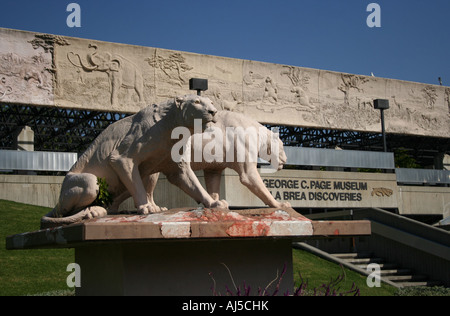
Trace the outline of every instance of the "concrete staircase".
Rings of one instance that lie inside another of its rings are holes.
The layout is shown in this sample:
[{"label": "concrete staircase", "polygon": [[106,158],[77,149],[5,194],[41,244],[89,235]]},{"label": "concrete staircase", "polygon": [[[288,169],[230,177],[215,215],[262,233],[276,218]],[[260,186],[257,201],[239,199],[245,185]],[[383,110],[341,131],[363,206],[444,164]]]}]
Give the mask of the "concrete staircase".
[{"label": "concrete staircase", "polygon": [[351,265],[353,265],[360,269],[367,270],[367,266],[372,263],[378,264],[380,268],[380,273],[382,279],[391,281],[400,287],[423,286],[435,286],[442,285],[442,282],[430,280],[426,275],[415,274],[413,270],[404,267],[400,267],[398,264],[390,262],[386,262],[383,258],[375,257],[370,253],[337,253],[331,255]]}]

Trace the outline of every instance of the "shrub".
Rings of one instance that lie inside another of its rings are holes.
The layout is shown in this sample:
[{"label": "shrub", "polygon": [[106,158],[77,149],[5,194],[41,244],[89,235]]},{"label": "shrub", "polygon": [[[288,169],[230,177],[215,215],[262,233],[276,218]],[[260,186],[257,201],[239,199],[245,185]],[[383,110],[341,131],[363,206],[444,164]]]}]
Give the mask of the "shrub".
[{"label": "shrub", "polygon": [[[293,293],[286,292],[281,294],[285,296],[360,296],[360,291],[354,282],[349,290],[341,290],[339,285],[345,278],[345,274],[343,273],[336,278],[330,280],[330,282],[322,284],[321,286],[311,289],[308,288],[308,282],[304,280],[300,273],[301,284],[295,288]],[[232,290],[227,286],[225,286],[227,296],[277,296],[279,293],[281,283],[286,272],[286,264],[284,267],[280,276],[278,276],[273,280],[263,289],[258,287],[255,293],[252,294],[252,287],[244,282],[242,287],[236,285],[230,271],[227,266],[223,264],[228,271],[233,284],[234,290]],[[216,283],[211,273],[210,273],[213,283],[212,291],[214,296],[221,296],[221,293],[216,292]],[[273,290],[269,289],[275,284],[276,284]]]},{"label": "shrub", "polygon": [[408,287],[399,289],[394,295],[397,296],[450,296],[450,288],[446,288],[441,286],[428,287],[422,286],[418,286],[416,287]]},{"label": "shrub", "polygon": [[97,178],[97,183],[99,186],[99,193],[96,200],[90,205],[95,206],[100,206],[106,208],[107,208],[111,205],[113,201],[113,197],[111,193],[108,190],[108,185],[106,181],[106,179],[101,178]]}]

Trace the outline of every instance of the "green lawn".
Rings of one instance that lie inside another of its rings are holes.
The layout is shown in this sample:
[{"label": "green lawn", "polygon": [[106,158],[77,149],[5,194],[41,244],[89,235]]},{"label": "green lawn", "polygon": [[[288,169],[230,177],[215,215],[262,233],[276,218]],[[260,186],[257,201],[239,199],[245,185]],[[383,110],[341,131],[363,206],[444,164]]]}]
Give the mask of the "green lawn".
[{"label": "green lawn", "polygon": [[66,272],[67,264],[74,262],[74,249],[25,250],[15,250],[13,251],[5,249],[6,236],[12,235],[29,231],[34,231],[39,229],[40,218],[51,210],[44,208],[0,200],[0,296],[10,295],[15,296],[41,293],[58,290],[67,290],[66,279],[70,272]]},{"label": "green lawn", "polygon": [[361,296],[393,296],[397,289],[382,282],[380,288],[369,288],[366,283],[366,277],[355,272],[341,267],[341,266],[318,257],[306,251],[295,249],[293,249],[294,280],[297,287],[301,282],[300,274],[304,281],[309,283],[307,289],[312,290],[318,288],[323,284],[328,284],[331,280],[343,275],[344,278],[335,289],[340,288],[340,292],[344,292],[348,291],[352,288],[353,282],[358,287]]},{"label": "green lawn", "polygon": [[[5,237],[11,235],[25,232],[38,230],[41,216],[50,211],[49,209],[0,200],[0,296],[11,295],[29,295],[48,292],[67,290],[66,279],[70,273],[66,271],[67,264],[74,262],[74,249],[24,250],[6,251],[5,246]],[[345,272],[345,279],[340,285],[341,291],[349,291],[354,281],[360,290],[362,296],[383,295],[393,295],[395,289],[389,286],[384,285],[380,288],[367,288],[366,283],[366,278],[352,271],[344,270],[339,266],[317,257],[307,252],[294,249],[293,256],[295,282],[300,283],[299,272],[304,280],[308,280],[308,289],[312,289],[330,281]]]}]

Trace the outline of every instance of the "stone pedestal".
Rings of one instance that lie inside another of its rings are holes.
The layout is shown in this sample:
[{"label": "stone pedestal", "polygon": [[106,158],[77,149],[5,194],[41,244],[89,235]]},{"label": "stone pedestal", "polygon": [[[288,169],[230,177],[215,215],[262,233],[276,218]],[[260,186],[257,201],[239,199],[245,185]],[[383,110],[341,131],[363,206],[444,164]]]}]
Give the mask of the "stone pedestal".
[{"label": "stone pedestal", "polygon": [[256,295],[259,288],[264,289],[272,283],[268,290],[271,294],[279,282],[271,282],[284,272],[279,294],[294,290],[291,241],[330,236],[350,236],[370,234],[370,221],[353,221],[317,222],[311,221],[290,209],[274,209],[266,208],[262,209],[227,212],[207,209],[178,209],[158,214],[144,216],[138,215],[125,215],[109,216],[63,227],[58,227],[7,237],[7,249],[24,249],[57,247],[74,248],[76,261],[81,270],[81,287],[76,289],[76,295],[170,295],[177,296],[226,294],[226,286],[236,294],[236,287],[251,286],[252,294]]},{"label": "stone pedestal", "polygon": [[[251,286],[253,294],[257,294],[257,289],[266,287],[287,267],[280,286],[281,294],[289,290],[292,294],[293,285],[292,256],[291,241],[287,239],[273,240],[211,240],[189,241],[171,241],[120,243],[112,243],[76,248],[76,262],[81,266],[81,287],[76,289],[76,295],[138,295],[203,296],[213,295],[214,292],[226,295],[226,286],[235,293],[234,283],[242,289],[244,284]],[[268,289],[273,293],[277,281]]]}]

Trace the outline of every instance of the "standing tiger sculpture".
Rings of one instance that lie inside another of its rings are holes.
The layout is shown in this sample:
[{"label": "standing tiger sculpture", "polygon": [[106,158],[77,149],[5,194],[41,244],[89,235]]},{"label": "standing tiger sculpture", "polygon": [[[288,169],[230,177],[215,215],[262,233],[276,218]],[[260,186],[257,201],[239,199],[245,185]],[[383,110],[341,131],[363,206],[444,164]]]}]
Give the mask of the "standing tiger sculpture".
[{"label": "standing tiger sculpture", "polygon": [[113,196],[113,208],[126,196],[132,196],[139,214],[146,214],[158,212],[165,210],[154,203],[152,195],[154,187],[153,175],[162,172],[166,175],[169,181],[177,186],[199,203],[209,208],[217,208],[228,209],[228,204],[224,201],[214,200],[201,185],[189,163],[185,162],[176,163],[171,158],[171,149],[176,140],[171,137],[173,129],[182,126],[194,134],[194,124],[195,120],[201,120],[203,130],[214,122],[217,111],[210,99],[195,95],[188,95],[156,105],[150,106],[133,115],[111,125],[101,133],[74,165],[66,176],[63,182],[58,203],[53,210],[41,219],[41,227],[59,226],[74,223],[86,218],[92,218],[106,215],[108,211],[101,207],[89,207],[97,198],[99,191],[97,179],[103,177],[108,185],[108,190]]}]

